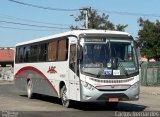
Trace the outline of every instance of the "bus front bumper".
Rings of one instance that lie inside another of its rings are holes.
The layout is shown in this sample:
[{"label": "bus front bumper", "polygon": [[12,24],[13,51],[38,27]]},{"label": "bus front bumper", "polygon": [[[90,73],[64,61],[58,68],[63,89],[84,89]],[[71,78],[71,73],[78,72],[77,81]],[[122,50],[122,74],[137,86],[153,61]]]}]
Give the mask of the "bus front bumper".
[{"label": "bus front bumper", "polygon": [[97,89],[96,88],[91,86],[88,87],[84,86],[81,82],[81,102],[87,102],[102,101],[110,101],[108,100],[112,98],[116,99],[115,98],[119,100],[117,101],[132,101],[137,100],[139,99],[140,87],[139,82],[135,83],[135,84],[131,86],[127,89],[123,91],[101,91]]}]

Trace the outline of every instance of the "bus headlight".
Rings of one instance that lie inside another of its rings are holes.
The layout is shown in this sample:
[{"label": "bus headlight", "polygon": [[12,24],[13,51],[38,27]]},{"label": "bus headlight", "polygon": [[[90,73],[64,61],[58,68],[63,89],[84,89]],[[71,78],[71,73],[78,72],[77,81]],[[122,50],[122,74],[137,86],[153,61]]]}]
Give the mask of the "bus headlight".
[{"label": "bus headlight", "polygon": [[95,87],[88,83],[83,81],[81,81],[81,84],[86,88],[90,90],[94,90],[95,88]]},{"label": "bus headlight", "polygon": [[135,83],[134,83],[130,88],[134,89],[139,87],[139,81]]}]

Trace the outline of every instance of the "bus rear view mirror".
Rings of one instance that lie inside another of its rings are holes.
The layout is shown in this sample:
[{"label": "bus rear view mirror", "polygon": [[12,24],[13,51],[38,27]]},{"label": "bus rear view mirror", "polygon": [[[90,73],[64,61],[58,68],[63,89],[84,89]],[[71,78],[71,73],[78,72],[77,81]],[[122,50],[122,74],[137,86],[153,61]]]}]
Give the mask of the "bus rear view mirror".
[{"label": "bus rear view mirror", "polygon": [[83,54],[83,49],[81,45],[78,45],[77,51],[78,50],[77,52],[77,56],[78,60],[82,60]]},{"label": "bus rear view mirror", "polygon": [[137,41],[134,40],[134,44],[136,48],[136,49],[140,47],[141,47],[141,42]]}]

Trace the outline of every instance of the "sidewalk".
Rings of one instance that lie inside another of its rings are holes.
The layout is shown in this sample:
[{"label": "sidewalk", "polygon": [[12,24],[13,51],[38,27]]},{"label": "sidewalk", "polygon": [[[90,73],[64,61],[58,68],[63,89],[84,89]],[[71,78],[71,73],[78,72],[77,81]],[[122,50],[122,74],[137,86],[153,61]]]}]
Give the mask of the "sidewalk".
[{"label": "sidewalk", "polygon": [[141,86],[140,89],[140,94],[144,94],[153,95],[157,95],[155,96],[160,95],[160,86]]},{"label": "sidewalk", "polygon": [[14,81],[4,80],[0,80],[0,85],[3,84],[14,84]]}]

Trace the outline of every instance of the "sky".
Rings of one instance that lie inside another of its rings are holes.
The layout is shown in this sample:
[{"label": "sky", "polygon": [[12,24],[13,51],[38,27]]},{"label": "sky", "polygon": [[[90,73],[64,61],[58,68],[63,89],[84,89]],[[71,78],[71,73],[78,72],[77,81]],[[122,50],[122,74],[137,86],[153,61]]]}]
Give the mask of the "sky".
[{"label": "sky", "polygon": [[[15,47],[15,44],[21,42],[38,38],[55,34],[67,31],[69,31],[69,27],[72,25],[80,25],[80,23],[74,21],[74,17],[70,15],[79,16],[79,10],[67,11],[62,11],[42,9],[28,6],[16,3],[9,0],[0,0],[0,47]],[[125,31],[131,34],[135,39],[138,35],[138,31],[140,28],[137,22],[137,20],[141,17],[145,19],[148,19],[152,21],[158,20],[160,17],[160,0],[15,0],[18,1],[35,5],[47,7],[59,9],[80,9],[86,7],[90,7],[98,10],[100,14],[104,13],[109,15],[109,20],[115,24],[121,24],[128,25]],[[28,24],[31,26],[21,25],[18,24]],[[37,26],[48,26],[46,27],[34,27]]]}]

